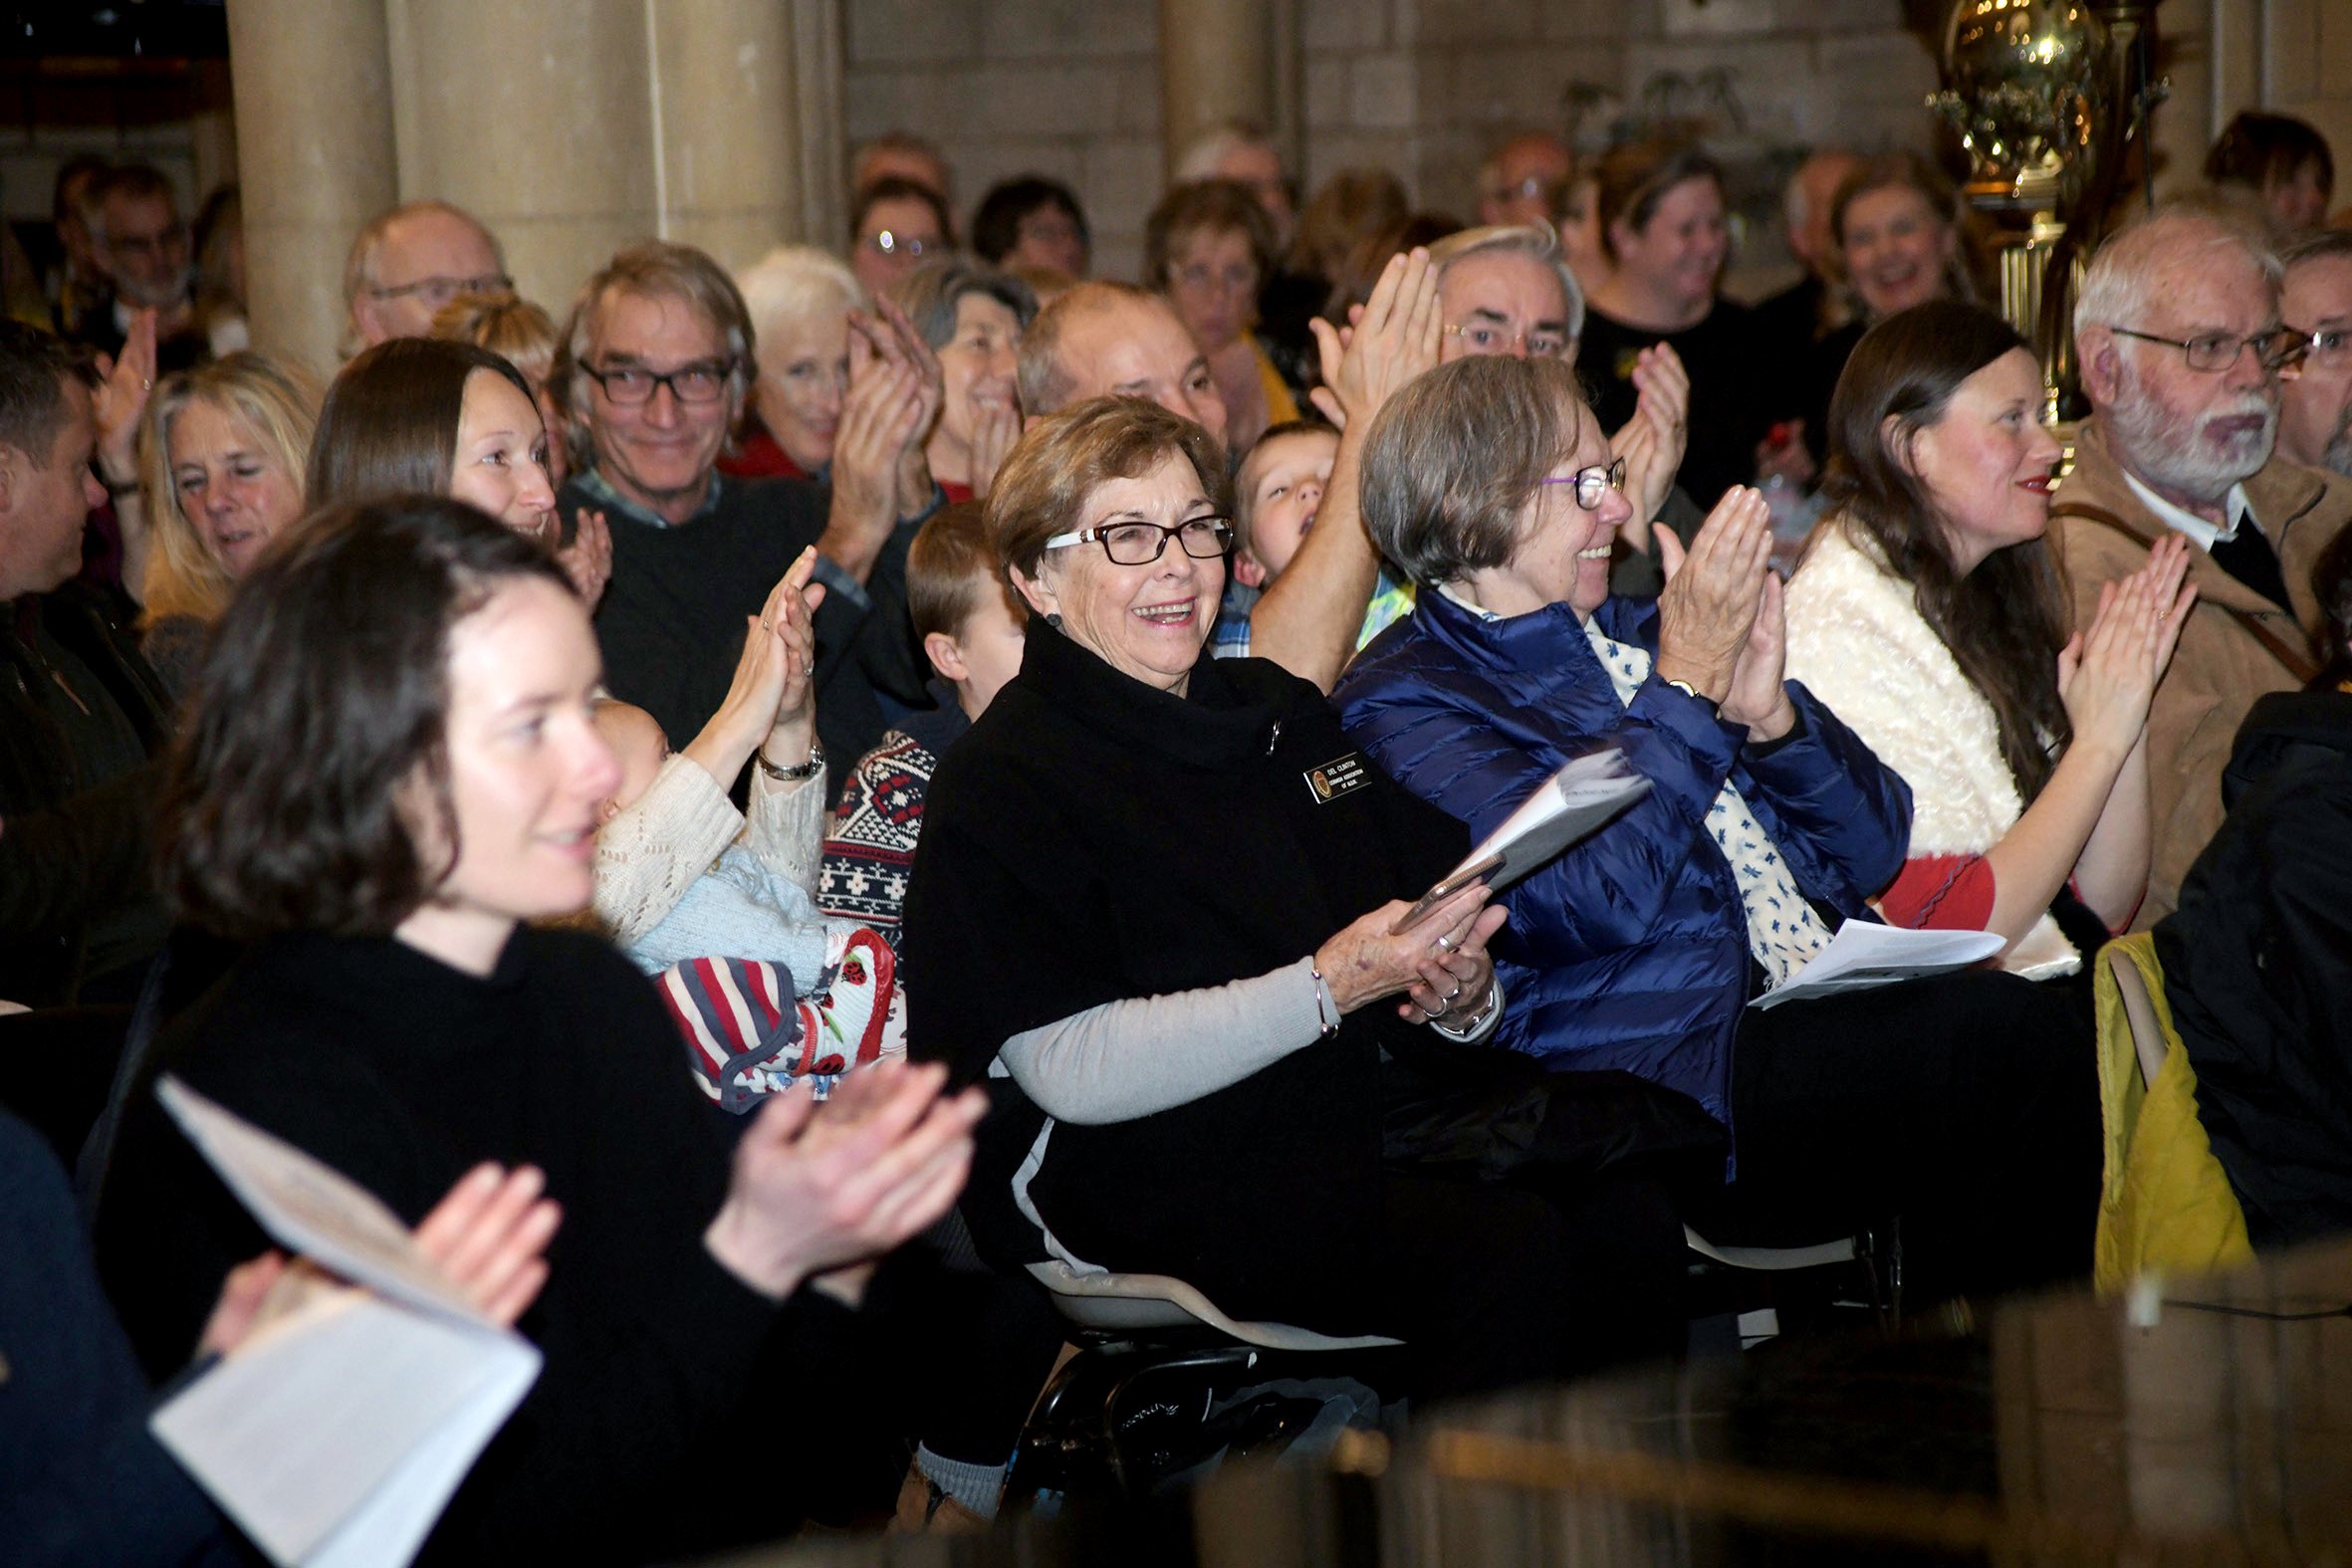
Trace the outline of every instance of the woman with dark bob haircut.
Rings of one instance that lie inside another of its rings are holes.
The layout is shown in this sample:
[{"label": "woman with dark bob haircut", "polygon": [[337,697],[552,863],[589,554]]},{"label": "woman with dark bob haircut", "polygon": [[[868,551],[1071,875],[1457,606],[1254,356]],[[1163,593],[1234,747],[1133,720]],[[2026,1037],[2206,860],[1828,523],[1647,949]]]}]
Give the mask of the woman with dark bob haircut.
[{"label": "woman with dark bob haircut", "polygon": [[2064,598],[2043,538],[2059,445],[2037,421],[2042,379],[2032,352],[1999,317],[1958,302],[1932,302],[1895,315],[1861,338],[1832,398],[1826,516],[1787,591],[1788,672],[1834,710],[1911,788],[1914,814],[1904,869],[1878,899],[1879,913],[1895,924],[1995,931],[2010,943],[2008,968],[2035,975],[2076,973],[2080,957],[2129,925],[2147,890],[2151,832],[2145,736],[2149,706],[2196,590],[2183,587],[2187,542],[2168,538],[2141,571],[2113,585],[2095,622],[2069,643]]},{"label": "woman with dark bob haircut", "polygon": [[1350,740],[1407,788],[1485,835],[1565,762],[1603,746],[1618,749],[1653,787],[1625,813],[1501,895],[1511,917],[1493,945],[1513,1005],[1495,1040],[1560,1068],[1620,1068],[1695,1097],[1735,1138],[1729,1203],[1699,1223],[1714,1239],[1844,1235],[1898,1209],[1914,1291],[1990,1288],[2088,1270],[2099,1144],[2088,1019],[2011,975],[1969,972],[1757,1008],[1748,1005],[1781,988],[1902,869],[1910,791],[1827,706],[1782,673],[1781,585],[1767,568],[1768,519],[1757,491],[1731,491],[1684,551],[1660,536],[1668,582],[1655,601],[1610,594],[1608,541],[1629,513],[1604,432],[1561,361],[1489,356],[1462,358],[1412,381],[1385,405],[1368,434],[1362,477],[1364,519],[1376,545],[1420,583],[1418,609],[1363,652],[1336,690]]},{"label": "woman with dark bob haircut", "polygon": [[774,1531],[794,1500],[765,1497],[756,1520],[681,1507],[688,1470],[757,1422],[770,1442],[780,1420],[829,1444],[850,1412],[799,1410],[776,1347],[853,1341],[862,1274],[831,1271],[878,1256],[946,1212],[967,1168],[976,1102],[939,1099],[940,1072],[889,1066],[856,1074],[821,1109],[802,1094],[776,1097],[737,1137],[691,1085],[672,1026],[649,986],[599,939],[540,926],[587,904],[594,811],[617,773],[588,714],[598,663],[585,610],[559,567],[533,543],[446,499],[408,498],[330,509],[255,565],[219,623],[168,771],[162,843],[165,882],[185,922],[249,944],[225,979],[167,1028],[142,1073],[101,1190],[96,1230],[102,1270],[150,1371],[182,1360],[229,1267],[263,1247],[262,1234],[144,1091],[163,1070],[344,1172],[412,1224],[476,1161],[535,1164],[566,1217],[545,1294],[517,1326],[546,1354],[539,1381],[460,1489],[426,1549],[466,1561],[559,1551],[604,1557],[672,1557],[737,1529]]},{"label": "woman with dark bob haircut", "polygon": [[[1721,1144],[1698,1108],[1617,1073],[1549,1080],[1533,1063],[1484,1047],[1507,1009],[1485,949],[1498,923],[1477,883],[1400,930],[1401,916],[1468,848],[1461,826],[1397,788],[1347,743],[1321,693],[1270,661],[1207,655],[1230,548],[1229,483],[1219,445],[1199,426],[1141,399],[1106,396],[1034,423],[1009,458],[987,503],[990,540],[1031,612],[1022,667],[936,771],[904,911],[904,955],[923,997],[910,1018],[910,1053],[990,1085],[995,1099],[966,1213],[984,1255],[1006,1270],[1044,1264],[1178,1274],[1234,1315],[1409,1341],[1409,1387],[1461,1393],[1680,1346],[1683,1236],[1658,1155],[1713,1174]],[[1605,1152],[1585,1129],[1623,1134]]]},{"label": "woman with dark bob haircut", "polygon": [[309,455],[306,495],[311,508],[401,494],[450,496],[469,503],[553,551],[589,605],[594,605],[610,572],[610,540],[601,513],[584,513],[576,540],[562,547],[549,462],[550,439],[533,386],[507,358],[468,341],[434,338],[393,338],[365,350],[348,362],[329,387]]}]

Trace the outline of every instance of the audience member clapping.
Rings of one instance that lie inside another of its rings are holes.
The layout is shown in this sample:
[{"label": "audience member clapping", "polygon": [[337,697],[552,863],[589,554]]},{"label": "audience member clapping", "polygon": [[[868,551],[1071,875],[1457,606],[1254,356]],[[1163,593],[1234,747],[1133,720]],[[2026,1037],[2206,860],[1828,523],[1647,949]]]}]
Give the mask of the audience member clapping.
[{"label": "audience member clapping", "polygon": [[938,415],[925,444],[925,458],[932,477],[948,503],[985,498],[994,474],[1022,433],[1018,381],[1020,341],[1039,309],[1027,286],[1008,275],[940,260],[921,267],[898,285],[891,298],[940,364],[942,398]]},{"label": "audience member clapping", "polygon": [[562,543],[549,464],[550,441],[528,380],[504,357],[468,342],[402,336],[366,349],[348,363],[329,387],[308,459],[307,497],[310,508],[402,494],[443,495],[463,501],[538,543],[556,557],[587,603],[593,605],[610,575],[610,538],[600,513],[584,513],[570,545]]},{"label": "audience member clapping", "polygon": [[1652,787],[1627,813],[1511,888],[1495,953],[1512,1006],[1496,1042],[1559,1065],[1626,1069],[1694,1097],[1736,1134],[1736,1181],[1719,1232],[1847,1235],[1875,1206],[1902,1212],[1910,1288],[1930,1293],[2081,1273],[2088,1265],[2098,1147],[2088,1020],[2015,976],[1973,972],[1758,1009],[1746,1004],[1783,985],[1900,871],[1911,816],[1908,790],[1826,707],[1782,675],[1782,606],[1762,497],[1744,488],[1724,497],[1688,552],[1667,546],[1668,585],[1654,604],[1608,593],[1608,544],[1627,513],[1620,470],[1568,367],[1556,359],[1489,357],[1458,360],[1404,387],[1376,419],[1362,467],[1363,513],[1376,543],[1420,584],[1419,607],[1365,651],[1337,688],[1349,739],[1408,788],[1486,834],[1567,761],[1600,746],[1618,747]]},{"label": "audience member clapping", "polygon": [[[673,1029],[644,982],[597,940],[531,927],[588,901],[594,812],[618,771],[589,718],[598,662],[585,611],[553,560],[526,539],[445,501],[412,499],[322,514],[250,573],[211,647],[175,770],[166,874],[187,920],[252,944],[236,972],[160,1039],[151,1063],[340,1169],[412,1222],[483,1156],[532,1161],[565,1204],[565,1239],[540,1302],[518,1323],[547,1356],[540,1380],[455,1497],[429,1548],[467,1557],[544,1550],[660,1557],[777,1525],[821,1491],[775,1488],[679,1506],[713,1449],[796,1428],[837,1446],[857,1413],[809,1409],[800,1372],[762,1347],[817,1343],[853,1356],[855,1301],[869,1260],[943,1215],[963,1180],[978,1097],[940,1101],[937,1074],[885,1066],[855,1075],[820,1110],[804,1094],[776,1097],[737,1139],[684,1079]],[[253,1226],[145,1094],[143,1074],[98,1200],[101,1269],[150,1370],[182,1359],[228,1268],[259,1248]]]},{"label": "audience member clapping", "polygon": [[2300,686],[2318,667],[2311,648],[2320,613],[2308,587],[2312,562],[2352,517],[2352,483],[2274,457],[2283,375],[2305,346],[2281,326],[2278,262],[2255,226],[2219,208],[2164,208],[2110,238],[2091,260],[2073,318],[2077,358],[2094,415],[2077,433],[2075,462],[2052,504],[2050,538],[2070,593],[2073,628],[2088,629],[2106,584],[2141,570],[2155,545],[2177,533],[2194,546],[2189,576],[2200,596],[2151,709],[2148,740],[2154,837],[2150,888],[2138,924],[2151,924],[2175,907],[2183,874],[2222,820],[2221,779],[2232,735],[2257,696]]},{"label": "audience member clapping", "polygon": [[871,309],[863,287],[836,257],[813,247],[785,245],[772,251],[736,278],[754,331],[757,377],[738,437],[719,462],[720,472],[734,477],[820,479],[827,473],[843,415],[849,376],[850,315]]},{"label": "audience member clapping", "polygon": [[1809,479],[1810,463],[1791,430],[1777,447],[1764,448],[1768,428],[1797,400],[1760,368],[1759,350],[1748,312],[1717,294],[1729,247],[1721,167],[1702,148],[1686,144],[1647,142],[1613,148],[1597,165],[1597,218],[1612,270],[1588,297],[1581,353],[1602,424],[1618,428],[1635,413],[1640,389],[1634,376],[1640,350],[1661,343],[1674,348],[1691,384],[1688,447],[1680,468],[1683,486],[1703,502],[1758,477],[1760,460],[1768,459],[1795,480]]},{"label": "audience member clapping", "polygon": [[2039,361],[2004,322],[1974,307],[1941,301],[1903,312],[1874,328],[1855,350],[1831,406],[1826,494],[1835,510],[1815,533],[1786,595],[1788,675],[1835,712],[1912,790],[1913,812],[1906,866],[1876,906],[1894,924],[1993,930],[2008,940],[2012,969],[2068,974],[2133,917],[2146,890],[2149,856],[2147,710],[2196,595],[2181,585],[2188,566],[2186,540],[2163,541],[2138,572],[2101,592],[2096,618],[2069,642],[2064,595],[2042,540],[2059,445],[2039,423]]},{"label": "audience member clapping", "polygon": [[[1320,693],[1269,662],[1204,657],[1228,549],[1223,451],[1202,429],[1134,398],[1087,401],[1030,429],[987,505],[990,536],[1031,612],[1024,663],[933,778],[906,910],[905,947],[916,990],[911,1049],[996,1088],[982,1182],[965,1208],[984,1253],[1009,1269],[1053,1256],[1115,1269],[1179,1273],[1227,1311],[1340,1333],[1389,1331],[1408,1339],[1428,1389],[1453,1392],[1561,1371],[1659,1344],[1680,1270],[1680,1232],[1660,1176],[1640,1159],[1578,1161],[1543,1108],[1550,1093],[1619,1111],[1646,1133],[1706,1124],[1688,1107],[1621,1078],[1554,1086],[1515,1059],[1479,1048],[1505,1010],[1484,947],[1500,923],[1475,885],[1400,932],[1410,901],[1460,855],[1463,832],[1352,755]],[[1532,1143],[1493,1168],[1524,1167],[1530,1187],[1453,1178],[1401,1151],[1417,1112],[1499,1091],[1527,1099]]]},{"label": "audience member clapping", "polygon": [[[1444,319],[1444,359],[1487,354],[1555,358],[1572,366],[1578,361],[1587,313],[1576,279],[1559,252],[1557,236],[1547,224],[1466,230],[1438,241],[1429,252],[1439,271],[1439,300]],[[1698,509],[1674,484],[1687,441],[1692,386],[1672,344],[1662,342],[1633,351],[1624,372],[1636,394],[1630,415],[1612,439],[1612,453],[1627,460],[1625,493],[1632,505],[1618,542],[1622,548],[1611,576],[1615,591],[1654,594],[1659,582],[1652,522],[1665,522],[1686,544],[1701,521]]]},{"label": "audience member clapping", "polygon": [[717,472],[718,458],[749,397],[757,339],[741,296],[717,264],[698,250],[651,241],[624,248],[582,286],[565,329],[555,381],[586,463],[558,496],[565,515],[600,508],[610,521],[614,573],[595,617],[611,694],[644,708],[670,737],[694,734],[725,700],[737,665],[733,628],[745,624],[804,548],[817,548],[816,578],[827,588],[817,619],[820,732],[835,759],[855,758],[880,740],[885,727],[883,693],[902,703],[920,702],[921,682],[911,638],[904,629],[903,562],[910,526],[936,503],[920,440],[939,403],[936,363],[913,334],[891,319],[853,341],[850,387],[826,488],[788,479],[737,481]]},{"label": "audience member clapping", "polygon": [[154,313],[157,363],[165,370],[184,368],[212,355],[212,347],[196,326],[189,232],[172,185],[160,171],[142,162],[114,167],[96,178],[90,189],[95,255],[111,283],[114,299],[111,311],[84,317],[78,337],[104,354],[118,355],[138,314]]}]

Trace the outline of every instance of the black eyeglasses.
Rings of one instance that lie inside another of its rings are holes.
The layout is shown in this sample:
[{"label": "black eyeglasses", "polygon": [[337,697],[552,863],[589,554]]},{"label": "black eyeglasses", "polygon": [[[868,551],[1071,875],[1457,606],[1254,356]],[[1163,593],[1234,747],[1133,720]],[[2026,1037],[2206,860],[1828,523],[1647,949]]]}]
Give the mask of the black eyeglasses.
[{"label": "black eyeglasses", "polygon": [[2309,347],[2309,337],[2282,328],[2242,337],[2228,334],[2208,334],[2185,339],[2177,339],[2119,327],[2109,329],[2116,335],[2182,350],[2189,368],[2200,373],[2221,373],[2235,363],[2242,349],[2251,348],[2261,369],[2274,372],[2299,364]]},{"label": "black eyeglasses", "polygon": [[1111,562],[1130,565],[1147,564],[1161,560],[1170,539],[1177,540],[1187,556],[1197,559],[1215,559],[1229,552],[1234,536],[1229,521],[1221,516],[1204,516],[1171,527],[1139,522],[1125,522],[1059,534],[1047,540],[1043,548],[1050,550],[1089,543],[1100,544]]},{"label": "black eyeglasses", "polygon": [[623,365],[601,369],[584,364],[581,368],[600,385],[607,399],[616,405],[633,406],[648,403],[657,387],[667,386],[676,402],[687,404],[706,404],[723,396],[735,363],[731,359],[693,362],[668,372],[655,372],[643,366]]},{"label": "black eyeglasses", "polygon": [[1608,465],[1587,467],[1570,476],[1539,480],[1542,485],[1571,485],[1577,505],[1587,511],[1596,511],[1607,492],[1613,490],[1622,492],[1627,469],[1625,458],[1619,457]]}]

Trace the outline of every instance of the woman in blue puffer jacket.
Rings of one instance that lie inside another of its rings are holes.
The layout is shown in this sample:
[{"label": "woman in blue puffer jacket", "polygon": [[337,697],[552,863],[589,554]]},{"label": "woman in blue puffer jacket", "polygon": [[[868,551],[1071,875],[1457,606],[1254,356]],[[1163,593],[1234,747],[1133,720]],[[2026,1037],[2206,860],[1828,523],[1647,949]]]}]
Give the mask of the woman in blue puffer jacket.
[{"label": "woman in blue puffer jacket", "polygon": [[1560,1066],[1625,1069],[1693,1096],[1734,1131],[1733,1180],[1724,1207],[1701,1224],[1717,1240],[1813,1241],[1901,1214],[1913,1286],[1978,1290],[2086,1272],[2097,1196],[2098,1114],[2086,1023],[2014,977],[1974,971],[1761,1009],[1747,1006],[1782,985],[1902,869],[1911,815],[1908,789],[1835,716],[1782,674],[1780,583],[1767,567],[1768,519],[1756,491],[1730,491],[1683,554],[1662,541],[1673,576],[1657,602],[1608,596],[1609,545],[1627,516],[1622,471],[1563,361],[1492,356],[1459,360],[1412,382],[1375,421],[1362,464],[1362,513],[1376,545],[1421,585],[1420,609],[1367,648],[1335,691],[1349,734],[1396,780],[1486,833],[1570,758],[1618,746],[1653,788],[1623,816],[1504,894],[1511,920],[1492,948],[1514,1006],[1495,1040]]}]

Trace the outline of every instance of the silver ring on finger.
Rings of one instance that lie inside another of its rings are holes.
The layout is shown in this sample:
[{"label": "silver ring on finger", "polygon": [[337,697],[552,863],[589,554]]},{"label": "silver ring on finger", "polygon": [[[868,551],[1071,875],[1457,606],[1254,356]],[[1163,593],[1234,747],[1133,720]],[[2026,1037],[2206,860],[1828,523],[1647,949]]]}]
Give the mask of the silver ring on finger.
[{"label": "silver ring on finger", "polygon": [[1462,987],[1458,979],[1453,989],[1444,999],[1450,1008],[1451,1003],[1461,995]]},{"label": "silver ring on finger", "polygon": [[1425,1009],[1428,1017],[1434,1019],[1443,1015],[1450,1010],[1451,998],[1439,999],[1436,1007]]},{"label": "silver ring on finger", "polygon": [[1440,934],[1436,939],[1435,945],[1442,952],[1453,952],[1453,944],[1446,935]]}]

